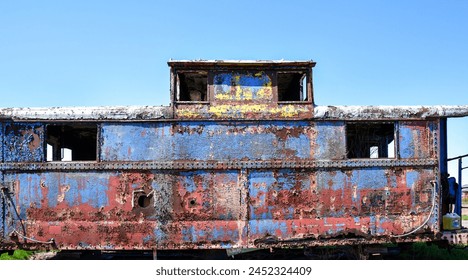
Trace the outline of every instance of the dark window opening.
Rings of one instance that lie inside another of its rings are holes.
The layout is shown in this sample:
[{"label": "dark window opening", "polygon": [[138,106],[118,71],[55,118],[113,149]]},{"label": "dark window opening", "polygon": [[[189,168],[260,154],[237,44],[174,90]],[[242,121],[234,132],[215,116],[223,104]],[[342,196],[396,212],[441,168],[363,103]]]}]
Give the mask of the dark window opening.
[{"label": "dark window opening", "polygon": [[207,72],[187,72],[185,73],[178,73],[178,90],[177,101],[207,101]]},{"label": "dark window opening", "polygon": [[278,99],[278,101],[307,101],[308,99],[307,85],[308,85],[306,73],[298,72],[281,72],[277,74]]},{"label": "dark window opening", "polygon": [[97,125],[73,124],[68,125],[47,125],[46,141],[47,145],[46,152],[46,157],[47,161],[95,161],[97,157]]},{"label": "dark window opening", "polygon": [[347,155],[348,158],[395,158],[394,132],[394,123],[349,123],[346,127]]}]

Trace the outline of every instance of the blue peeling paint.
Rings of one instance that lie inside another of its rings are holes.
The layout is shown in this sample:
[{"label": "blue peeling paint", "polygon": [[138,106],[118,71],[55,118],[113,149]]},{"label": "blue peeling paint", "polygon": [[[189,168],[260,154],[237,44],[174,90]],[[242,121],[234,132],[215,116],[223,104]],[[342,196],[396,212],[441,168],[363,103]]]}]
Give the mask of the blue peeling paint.
[{"label": "blue peeling paint", "polygon": [[308,136],[303,134],[299,135],[299,137],[290,137],[286,140],[285,145],[286,150],[291,150],[295,152],[295,156],[299,157],[300,158],[309,158],[310,156],[310,140]]},{"label": "blue peeling paint", "polygon": [[229,249],[233,247],[233,244],[224,242],[220,242],[222,243],[219,243],[220,247],[224,249]]},{"label": "blue peeling paint", "polygon": [[407,188],[411,189],[416,182],[418,181],[419,177],[419,172],[417,171],[407,171],[406,174],[406,184]]},{"label": "blue peeling paint", "polygon": [[345,137],[344,122],[317,122],[315,127],[317,134],[315,144],[316,142],[316,146],[314,155],[316,159],[341,159],[345,158],[346,152],[344,142],[345,144]]},{"label": "blue peeling paint", "polygon": [[278,176],[277,181],[276,188],[273,189],[282,190],[290,190],[294,188],[296,184],[296,179],[294,175],[294,173],[284,174],[285,173],[281,174],[286,176]]},{"label": "blue peeling paint", "polygon": [[258,196],[260,192],[265,193],[267,193],[270,186],[276,182],[274,175],[272,171],[253,171],[249,173],[249,191],[250,197],[256,197]]},{"label": "blue peeling paint", "polygon": [[159,227],[158,227],[154,229],[154,234],[157,243],[162,243],[166,241],[167,241],[168,237],[166,232],[164,231]]},{"label": "blue peeling paint", "polygon": [[6,176],[8,181],[14,182],[15,181],[19,182],[18,193],[18,201],[16,207],[20,206],[19,207],[19,212],[21,219],[27,219],[27,210],[31,207],[37,208],[41,208],[42,204],[41,203],[43,197],[40,185],[41,179],[39,175],[35,174],[26,174],[18,174],[16,175],[10,174]]},{"label": "blue peeling paint", "polygon": [[[56,182],[56,184],[48,187],[51,188],[57,188],[59,193],[63,194],[65,200],[69,206],[77,206],[84,203],[96,208],[107,206],[108,202],[107,192],[108,188],[108,175],[80,173],[75,174],[71,176],[64,174],[52,174],[48,175],[58,180],[46,180],[49,182]],[[57,198],[49,201],[50,206],[55,206],[57,203]]]},{"label": "blue peeling paint", "polygon": [[[107,194],[108,186],[108,178],[106,177],[94,176],[90,178],[87,176],[84,187],[79,188],[79,195],[81,199],[81,203],[88,204],[95,208],[103,207],[108,205],[108,198]],[[84,180],[81,177],[80,180]]]},{"label": "blue peeling paint", "polygon": [[183,241],[188,242],[193,242],[195,243],[199,241],[199,240],[204,241],[207,234],[208,233],[203,230],[198,230],[192,225],[185,227],[182,230],[182,235]]},{"label": "blue peeling paint", "polygon": [[3,147],[3,158],[5,162],[42,162],[44,159],[44,134],[43,125],[38,123],[12,123],[10,124],[6,124],[4,130],[4,142],[5,147]]},{"label": "blue peeling paint", "polygon": [[399,146],[400,144],[400,157],[403,158],[413,158],[415,155],[415,147],[414,140],[413,131],[410,127],[400,126],[399,132],[400,138],[399,136],[400,141]]},{"label": "blue peeling paint", "polygon": [[286,222],[282,221],[268,220],[251,220],[250,222],[249,220],[249,225],[250,233],[254,235],[265,235],[278,236],[278,229],[283,237],[287,234],[287,227]]},{"label": "blue peeling paint", "polygon": [[200,122],[121,124],[103,124],[102,129],[103,144],[101,157],[103,161],[129,160],[134,161],[147,160],[165,161],[180,160],[221,160],[219,161],[248,159],[255,160],[267,160],[283,158],[287,155],[303,159],[310,158],[310,144],[312,140],[306,131],[298,136],[288,136],[284,139],[273,132],[283,129],[294,129],[299,130],[310,125],[308,122],[282,122],[272,121],[264,124],[252,123],[245,124],[208,122],[198,121]]},{"label": "blue peeling paint", "polygon": [[351,184],[359,189],[381,189],[385,187],[396,187],[396,182],[396,180],[391,180],[390,184],[395,184],[395,185],[389,185],[388,179],[386,174],[386,170],[375,167],[371,168],[357,170],[353,170],[351,178]]},{"label": "blue peeling paint", "polygon": [[325,189],[342,190],[345,186],[346,178],[347,178],[345,174],[340,171],[336,171],[338,172],[317,172],[316,183],[317,181],[317,188],[320,189]]},{"label": "blue peeling paint", "polygon": [[108,175],[96,173],[55,173],[31,174],[25,173],[16,175],[12,174],[7,176],[6,181],[19,181],[19,202],[21,215],[25,215],[27,209],[31,207],[41,208],[44,198],[42,193],[46,191],[47,195],[48,207],[56,207],[60,200],[65,200],[69,206],[75,206],[85,203],[90,205],[96,208],[108,205],[107,188],[108,190]]}]

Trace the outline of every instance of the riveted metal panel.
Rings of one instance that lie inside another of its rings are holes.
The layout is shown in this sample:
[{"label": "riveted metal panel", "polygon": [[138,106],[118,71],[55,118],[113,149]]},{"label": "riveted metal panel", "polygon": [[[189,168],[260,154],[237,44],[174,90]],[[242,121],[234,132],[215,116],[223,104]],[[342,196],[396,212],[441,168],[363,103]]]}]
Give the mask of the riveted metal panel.
[{"label": "riveted metal panel", "polygon": [[252,171],[249,176],[249,194],[250,200],[249,211],[249,237],[251,241],[274,239],[327,238],[349,235],[367,237],[376,236],[389,237],[404,235],[421,226],[420,232],[438,231],[438,222],[437,211],[434,207],[438,200],[437,190],[431,182],[436,179],[433,169],[412,169],[408,170],[394,169],[366,168],[347,171],[337,170],[331,171],[327,170],[315,172],[303,170]]},{"label": "riveted metal panel", "polygon": [[180,171],[164,172],[160,171],[144,172],[98,172],[92,171],[71,173],[59,172],[31,173],[8,173],[4,178],[15,186],[14,207],[18,212],[17,217],[12,216],[13,224],[9,233],[21,234],[37,241],[46,242],[53,237],[56,246],[62,249],[69,248],[95,249],[100,248],[151,248],[157,245],[163,248],[169,246],[189,246],[184,244],[197,240],[201,242],[222,243],[226,246],[232,246],[241,240],[240,232],[245,231],[238,222],[246,217],[241,205],[245,205],[245,195],[242,194],[239,171]]},{"label": "riveted metal panel", "polygon": [[102,124],[102,161],[167,161],[182,160],[191,161],[195,160],[202,161],[258,160],[289,159],[311,159],[311,145],[314,133],[313,128],[309,122],[281,122],[241,123],[193,122],[163,123],[113,124]]}]

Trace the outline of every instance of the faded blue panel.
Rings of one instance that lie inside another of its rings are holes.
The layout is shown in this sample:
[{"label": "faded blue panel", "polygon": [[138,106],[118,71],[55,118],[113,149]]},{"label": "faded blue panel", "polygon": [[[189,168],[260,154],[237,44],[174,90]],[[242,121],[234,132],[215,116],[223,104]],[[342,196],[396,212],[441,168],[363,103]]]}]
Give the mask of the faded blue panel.
[{"label": "faded blue panel", "polygon": [[95,208],[103,207],[108,205],[108,200],[107,193],[109,181],[109,174],[105,174],[94,172],[90,173],[53,173],[31,174],[27,173],[19,174],[8,174],[4,180],[18,183],[18,202],[22,218],[26,218],[26,210],[32,207],[37,208],[42,208],[46,202],[45,206],[53,208],[63,201],[70,207],[82,204],[87,204]]},{"label": "faded blue panel", "polygon": [[[161,227],[156,227],[154,230],[154,236],[156,240],[157,243],[159,244],[164,242],[167,241],[168,237],[167,233],[160,228]],[[147,237],[148,241],[153,238],[152,236],[149,236]]]},{"label": "faded blue panel", "polygon": [[413,158],[415,155],[415,151],[414,140],[413,131],[410,127],[402,126],[400,124],[399,133],[399,142],[400,140],[399,147],[400,151],[399,152],[401,158]]},{"label": "faded blue panel", "polygon": [[[48,173],[46,180],[52,183],[48,185],[49,190],[55,188],[64,195],[65,200],[69,206],[77,206],[83,204],[87,204],[95,208],[103,207],[108,205],[108,198],[107,193],[109,181],[109,174],[93,173],[80,173],[70,174],[63,173],[59,174],[55,173]],[[49,197],[49,207],[55,207],[57,203],[57,198]]]},{"label": "faded blue panel", "polygon": [[103,141],[101,150],[103,154],[101,156],[104,161],[125,160],[139,160],[162,159],[168,160],[172,157],[172,153],[170,131],[170,125],[162,123],[140,123],[136,124],[102,124],[102,139]]},{"label": "faded blue panel", "polygon": [[254,235],[267,236],[280,236],[278,237],[286,236],[288,232],[287,231],[287,227],[286,222],[282,221],[270,220],[250,220],[249,223],[250,234]]},{"label": "faded blue panel", "polygon": [[6,174],[5,179],[8,182],[17,182],[16,187],[17,185],[16,193],[17,191],[18,200],[16,206],[17,210],[19,205],[19,212],[21,219],[27,219],[27,210],[32,207],[37,208],[42,208],[42,203],[43,195],[41,185],[41,176],[37,174],[32,174],[24,173],[22,174]]},{"label": "faded blue panel", "polygon": [[419,172],[417,171],[407,171],[406,174],[406,186],[411,189],[415,183],[419,180]]},{"label": "faded blue panel", "polygon": [[6,125],[5,123],[3,145],[4,143],[4,162],[40,162],[44,160],[44,128],[43,124],[35,123],[10,123]]},{"label": "faded blue panel", "polygon": [[290,137],[286,140],[285,145],[286,150],[289,150],[294,152],[297,157],[302,158],[310,158],[310,143],[311,141],[307,135],[302,134],[298,136],[300,137]]},{"label": "faded blue panel", "polygon": [[431,157],[431,152],[434,146],[433,139],[434,139],[433,134],[434,130],[437,129],[437,125],[432,122],[422,121],[416,121],[412,122],[400,122],[399,128],[400,134],[399,141],[400,139],[400,158],[426,158]]},{"label": "faded blue panel", "polygon": [[396,187],[396,180],[397,179],[393,178],[389,180],[386,174],[386,170],[377,168],[369,168],[363,169],[353,170],[351,176],[350,181],[353,186],[357,186],[358,189],[381,189],[385,187]]},{"label": "faded blue panel", "polygon": [[314,157],[317,159],[344,159],[346,156],[346,151],[344,122],[339,121],[337,122],[317,122],[315,126],[317,133],[315,144],[316,144],[315,149]]},{"label": "faded blue panel", "polygon": [[276,182],[273,171],[260,171],[252,170],[249,174],[248,178],[249,182],[249,192],[250,196],[256,197],[261,193],[266,193],[271,186],[273,184]]},{"label": "faded blue panel", "polygon": [[316,175],[317,189],[325,189],[342,190],[346,185],[346,181],[347,177],[343,172],[339,171],[331,172],[332,171],[322,172],[323,171],[315,173],[318,175]]},{"label": "faded blue panel", "polygon": [[[215,160],[219,161],[249,159],[254,160],[265,160],[289,158],[296,158],[305,159],[310,158],[310,144],[311,140],[307,130],[310,125],[310,122],[269,122],[264,124],[252,123],[247,124],[204,122],[182,122],[175,123],[103,124],[102,129],[103,143],[101,157],[103,161],[148,161],[152,160],[161,161],[184,160]],[[289,130],[293,130],[297,133],[289,134],[283,132]]]},{"label": "faded blue panel", "polygon": [[[253,171],[249,173],[248,182],[249,180],[249,196],[255,200],[255,203],[251,203],[249,206],[250,215],[250,219],[272,219],[272,214],[270,209],[267,204],[267,195],[272,186],[276,182],[273,171]],[[265,209],[266,207],[269,211],[261,211],[261,215],[256,214],[256,209]]]}]

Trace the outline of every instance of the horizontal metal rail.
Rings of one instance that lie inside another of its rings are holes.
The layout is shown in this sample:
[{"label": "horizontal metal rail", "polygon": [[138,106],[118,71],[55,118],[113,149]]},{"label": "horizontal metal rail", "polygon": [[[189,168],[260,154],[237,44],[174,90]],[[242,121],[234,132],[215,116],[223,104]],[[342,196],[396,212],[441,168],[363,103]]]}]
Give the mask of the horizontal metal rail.
[{"label": "horizontal metal rail", "polygon": [[0,171],[23,171],[46,171],[50,170],[55,171],[88,170],[186,170],[192,170],[203,169],[207,170],[214,169],[275,169],[279,168],[283,169],[306,168],[354,168],[377,167],[434,167],[438,165],[437,159],[373,159],[371,160],[321,160],[271,161],[231,161],[227,162],[211,161],[169,161],[121,162],[49,162],[27,163],[0,163]]}]

